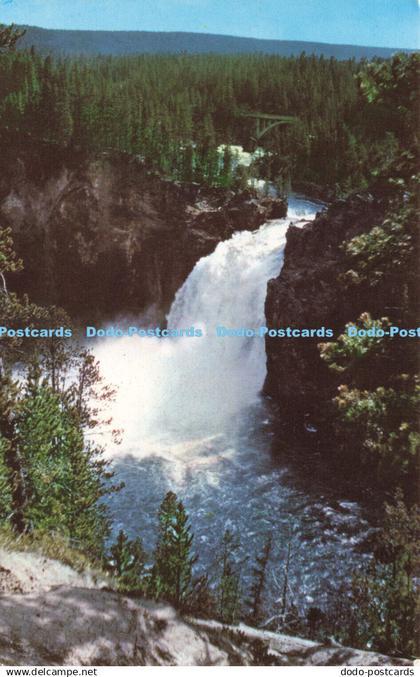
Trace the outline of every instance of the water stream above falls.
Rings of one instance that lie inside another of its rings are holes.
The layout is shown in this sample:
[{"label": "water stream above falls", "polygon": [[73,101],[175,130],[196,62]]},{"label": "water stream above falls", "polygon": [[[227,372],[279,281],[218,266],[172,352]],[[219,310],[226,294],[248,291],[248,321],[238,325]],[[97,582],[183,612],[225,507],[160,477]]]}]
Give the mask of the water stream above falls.
[{"label": "water stream above falls", "polygon": [[[256,337],[216,337],[216,326],[256,328],[265,325],[264,304],[267,281],[278,274],[282,263],[286,231],[289,223],[312,219],[319,206],[303,200],[291,199],[288,218],[264,224],[257,232],[237,232],[230,240],[220,243],[211,255],[200,260],[177,294],[168,317],[168,328],[202,327],[205,335],[200,338],[132,338],[104,339],[96,343],[95,351],[106,380],[118,386],[118,395],[113,409],[114,425],[125,429],[123,444],[110,450],[117,479],[125,481],[126,489],[110,498],[109,503],[115,529],[124,528],[131,537],[140,534],[150,551],[154,542],[158,507],[166,491],[173,490],[182,498],[190,514],[200,566],[203,570],[212,565],[217,545],[226,527],[234,531],[241,537],[243,585],[246,589],[252,562],[269,532],[273,533],[274,544],[271,567],[280,577],[288,543],[291,538],[290,593],[299,607],[315,604],[322,607],[328,594],[347,580],[361,556],[354,551],[370,529],[361,507],[329,478],[319,459],[305,455],[290,457],[290,453],[273,453],[275,435],[267,405],[260,393],[266,373],[264,339]],[[269,607],[272,611],[280,594],[270,573],[268,580]]]}]

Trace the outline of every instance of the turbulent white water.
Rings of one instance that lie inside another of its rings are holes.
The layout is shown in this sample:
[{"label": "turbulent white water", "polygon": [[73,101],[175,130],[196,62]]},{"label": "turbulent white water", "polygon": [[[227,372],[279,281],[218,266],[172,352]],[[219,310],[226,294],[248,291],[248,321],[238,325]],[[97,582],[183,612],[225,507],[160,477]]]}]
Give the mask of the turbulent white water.
[{"label": "turbulent white water", "polygon": [[103,340],[96,350],[105,377],[120,387],[114,417],[125,430],[123,453],[129,449],[140,457],[150,452],[150,438],[174,436],[177,442],[192,435],[223,433],[234,417],[257,399],[266,374],[264,339],[259,337],[216,337],[216,327],[220,325],[230,328],[256,328],[265,324],[264,307],[267,281],[278,274],[282,263],[286,232],[290,223],[314,217],[314,205],[301,201],[290,208],[287,219],[272,221],[253,232],[245,231],[235,233],[231,239],[220,243],[212,254],[199,260],[191,274],[177,293],[168,317],[168,328],[187,328],[191,326],[203,329],[203,337],[164,339],[135,337]]},{"label": "turbulent white water", "polygon": [[292,528],[296,537],[292,577],[301,597],[311,601],[311,595],[333,581],[338,584],[353,563],[348,549],[358,542],[367,525],[360,518],[358,506],[328,492],[323,482],[318,480],[312,468],[291,469],[290,465],[272,454],[271,444],[274,433],[260,392],[266,373],[264,339],[255,337],[217,337],[214,330],[220,325],[230,328],[256,328],[265,324],[264,309],[267,281],[281,269],[286,232],[289,224],[312,218],[319,207],[303,200],[291,200],[288,218],[269,222],[256,231],[237,232],[230,240],[220,243],[212,254],[199,261],[177,294],[168,317],[169,328],[201,327],[206,334],[200,338],[117,338],[98,341],[95,351],[107,381],[118,386],[117,400],[112,412],[115,426],[124,428],[124,441],[120,447],[109,447],[118,478],[126,481],[126,489],[111,499],[110,505],[117,528],[123,527],[132,535],[140,532],[148,542],[153,541],[157,508],[165,492],[171,488],[182,497],[190,509],[202,566],[211,562],[215,545],[226,527],[239,530],[245,554],[251,556],[269,530],[275,535],[274,558],[280,558]]}]

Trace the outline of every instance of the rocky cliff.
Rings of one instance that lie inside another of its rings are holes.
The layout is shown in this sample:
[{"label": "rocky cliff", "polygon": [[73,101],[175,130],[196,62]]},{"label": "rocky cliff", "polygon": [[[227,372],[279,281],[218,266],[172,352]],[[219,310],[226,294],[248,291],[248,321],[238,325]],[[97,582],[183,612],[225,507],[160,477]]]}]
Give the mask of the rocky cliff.
[{"label": "rocky cliff", "polygon": [[411,665],[408,661],[345,647],[335,644],[326,645],[295,637],[259,630],[245,626],[223,626],[217,622],[181,616],[170,606],[123,595],[112,590],[91,573],[78,574],[66,565],[31,552],[12,552],[0,547],[0,665],[77,665],[147,665],[176,666],[199,665]]},{"label": "rocky cliff", "polygon": [[[268,285],[265,308],[268,327],[322,328],[333,328],[335,336],[343,330],[346,323],[355,320],[363,311],[379,312],[381,317],[386,310],[387,299],[371,297],[357,289],[349,291],[340,281],[348,266],[342,244],[362,232],[369,230],[383,219],[385,203],[369,194],[360,194],[334,203],[325,211],[317,215],[316,219],[302,227],[291,226],[288,231],[283,266],[278,277],[269,281]],[[318,337],[308,338],[266,338],[267,370],[265,391],[279,406],[282,420],[297,432],[302,431],[305,420],[316,421],[320,418],[323,404],[335,391],[338,384],[337,378],[319,357],[318,344],[326,339]]]},{"label": "rocky cliff", "polygon": [[206,189],[194,184],[182,184],[165,180],[147,171],[139,159],[122,154],[109,153],[89,157],[74,150],[63,150],[41,145],[32,147],[27,142],[24,148],[4,148],[0,154],[0,225],[12,227],[17,252],[24,261],[25,269],[13,282],[15,290],[28,292],[35,302],[62,306],[73,315],[103,316],[140,311],[153,303],[164,311],[168,308],[176,291],[199,258],[210,253],[220,241],[229,237],[235,230],[254,229],[270,218],[279,218],[287,214],[284,201],[261,198],[249,191],[238,194],[222,189]]}]

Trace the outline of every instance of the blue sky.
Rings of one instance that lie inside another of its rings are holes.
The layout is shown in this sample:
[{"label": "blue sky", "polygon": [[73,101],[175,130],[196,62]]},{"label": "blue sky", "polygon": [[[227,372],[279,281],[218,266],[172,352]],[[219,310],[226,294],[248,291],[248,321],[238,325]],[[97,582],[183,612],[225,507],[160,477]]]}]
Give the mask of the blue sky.
[{"label": "blue sky", "polygon": [[411,48],[420,47],[419,0],[0,0],[0,22],[7,23],[15,22],[53,28],[111,30],[150,30],[206,32],[277,39],[300,40]]}]

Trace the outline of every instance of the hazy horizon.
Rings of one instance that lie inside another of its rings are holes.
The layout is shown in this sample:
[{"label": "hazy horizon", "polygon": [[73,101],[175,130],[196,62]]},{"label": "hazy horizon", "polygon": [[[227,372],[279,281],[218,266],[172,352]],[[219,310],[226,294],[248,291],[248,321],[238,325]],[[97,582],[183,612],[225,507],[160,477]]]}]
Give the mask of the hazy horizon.
[{"label": "hazy horizon", "polygon": [[0,0],[0,22],[22,24],[46,29],[65,30],[167,32],[197,33],[270,40],[395,48],[415,49],[420,47],[419,33],[419,8],[417,0],[372,0],[368,3],[363,0],[343,1],[338,8],[336,0],[295,0],[292,6],[287,0],[170,0],[120,0],[117,7],[113,0],[75,0],[71,5],[64,0]]}]

